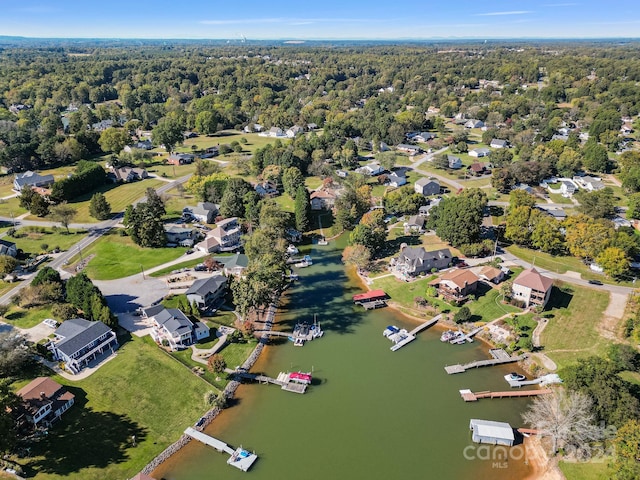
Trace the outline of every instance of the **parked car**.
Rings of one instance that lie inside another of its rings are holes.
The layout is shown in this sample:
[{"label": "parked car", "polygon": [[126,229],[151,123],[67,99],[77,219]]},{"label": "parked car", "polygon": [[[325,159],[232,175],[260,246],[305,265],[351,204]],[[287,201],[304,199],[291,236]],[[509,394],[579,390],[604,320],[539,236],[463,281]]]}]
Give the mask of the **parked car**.
[{"label": "parked car", "polygon": [[603,282],[602,282],[598,280],[588,280],[588,283],[594,285],[603,285]]}]

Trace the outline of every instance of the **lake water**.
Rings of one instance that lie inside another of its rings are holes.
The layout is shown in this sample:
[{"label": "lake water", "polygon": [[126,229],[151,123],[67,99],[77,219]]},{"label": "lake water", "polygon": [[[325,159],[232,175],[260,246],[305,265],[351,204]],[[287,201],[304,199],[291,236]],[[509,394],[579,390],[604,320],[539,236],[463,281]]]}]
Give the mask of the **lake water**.
[{"label": "lake water", "polygon": [[267,347],[254,370],[275,377],[281,371],[313,371],[314,383],[304,396],[286,392],[273,385],[242,385],[237,392],[237,404],[225,410],[205,431],[231,445],[254,450],[260,457],[248,474],[226,465],[227,456],[194,441],[152,473],[157,480],[241,479],[269,480],[294,479],[465,479],[519,479],[528,476],[528,467],[521,461],[473,460],[474,456],[486,456],[488,450],[477,450],[469,431],[469,419],[476,418],[509,422],[514,426],[521,426],[520,411],[527,406],[527,399],[482,400],[474,403],[463,403],[458,391],[464,387],[476,391],[509,389],[503,378],[514,366],[484,368],[456,375],[446,375],[443,366],[488,357],[487,347],[480,342],[459,346],[444,344],[439,340],[441,330],[435,328],[419,333],[416,340],[398,351],[390,352],[391,343],[381,333],[389,323],[411,330],[417,324],[388,308],[367,312],[351,303],[351,296],[364,290],[354,278],[349,277],[340,261],[341,246],[331,242],[329,246],[303,248],[301,253],[311,253],[315,263],[312,267],[300,270],[301,281],[289,291],[279,319],[285,329],[291,329],[297,319],[312,322],[315,314],[325,332],[324,337],[299,348],[288,342]]}]

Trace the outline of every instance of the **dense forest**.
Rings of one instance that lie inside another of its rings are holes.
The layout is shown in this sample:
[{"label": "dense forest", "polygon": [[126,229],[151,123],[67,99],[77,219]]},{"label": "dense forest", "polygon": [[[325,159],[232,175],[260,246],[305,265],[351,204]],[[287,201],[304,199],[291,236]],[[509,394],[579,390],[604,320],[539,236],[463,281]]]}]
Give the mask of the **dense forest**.
[{"label": "dense forest", "polygon": [[95,44],[31,48],[9,46],[0,50],[0,164],[15,171],[72,162],[100,152],[100,122],[134,132],[136,128],[151,129],[163,123],[205,134],[224,129],[259,124],[266,128],[316,124],[331,141],[333,151],[352,138],[360,146],[401,143],[408,131],[438,127],[438,121],[424,114],[432,110],[447,118],[459,114],[485,121],[519,150],[551,138],[562,121],[593,128],[599,139],[612,149],[619,148],[619,139],[607,134],[620,128],[620,117],[637,115],[640,108],[640,61],[636,44],[616,45],[563,43],[466,45],[462,44],[305,46],[241,45],[217,46],[184,43],[175,45],[107,46]]}]

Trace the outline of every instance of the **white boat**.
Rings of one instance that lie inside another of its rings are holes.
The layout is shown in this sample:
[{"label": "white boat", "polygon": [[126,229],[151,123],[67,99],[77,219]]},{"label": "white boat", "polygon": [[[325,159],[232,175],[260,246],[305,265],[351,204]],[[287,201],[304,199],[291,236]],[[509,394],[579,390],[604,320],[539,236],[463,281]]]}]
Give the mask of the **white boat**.
[{"label": "white boat", "polygon": [[443,332],[440,339],[443,342],[448,342],[452,340],[455,336],[456,332],[452,330],[446,330],[448,331]]},{"label": "white boat", "polygon": [[383,336],[387,337],[387,339],[390,335],[398,333],[399,331],[398,327],[397,327],[393,325],[389,325],[391,326],[387,326],[385,330],[383,332]]},{"label": "white boat", "polygon": [[304,346],[304,340],[301,338],[296,338],[294,341],[294,346],[298,346],[300,347]]},{"label": "white boat", "polygon": [[302,260],[302,261],[295,263],[294,266],[299,268],[303,268],[311,266],[313,263],[311,258],[309,255],[305,255]]},{"label": "white boat", "polygon": [[392,334],[387,337],[390,340],[395,344],[399,343],[406,339],[409,335],[407,330],[405,329],[401,329],[397,332]]},{"label": "white boat", "polygon": [[504,376],[504,379],[508,382],[519,382],[524,381],[526,380],[526,376],[521,374],[519,374],[516,372],[512,372]]},{"label": "white boat", "polygon": [[454,332],[453,336],[449,341],[449,343],[454,344],[460,344],[465,343],[465,333],[459,330],[459,331]]},{"label": "white boat", "polygon": [[299,251],[295,245],[291,244],[287,247],[286,253],[290,255],[295,255],[299,253]]},{"label": "white boat", "polygon": [[318,240],[318,245],[328,245],[328,241],[323,237],[322,238]]}]

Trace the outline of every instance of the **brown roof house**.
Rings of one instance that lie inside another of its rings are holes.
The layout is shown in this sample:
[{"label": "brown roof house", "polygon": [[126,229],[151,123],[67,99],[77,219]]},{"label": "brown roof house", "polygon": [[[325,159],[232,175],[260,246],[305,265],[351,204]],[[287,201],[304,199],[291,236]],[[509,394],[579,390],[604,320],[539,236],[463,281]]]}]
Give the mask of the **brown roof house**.
[{"label": "brown roof house", "polygon": [[523,271],[514,281],[512,288],[512,299],[525,303],[525,308],[532,306],[545,306],[549,298],[553,284],[553,280],[540,274],[534,267]]},{"label": "brown roof house", "polygon": [[503,279],[505,275],[504,271],[498,268],[487,265],[481,268],[478,272],[478,277],[483,280],[496,284],[500,283]]},{"label": "brown roof house", "polygon": [[335,204],[336,196],[332,191],[324,190],[317,190],[312,192],[310,196],[310,202],[312,210],[328,210],[332,209]]},{"label": "brown roof house", "polygon": [[454,269],[445,273],[438,278],[429,283],[436,286],[440,295],[448,301],[452,301],[459,304],[467,300],[470,294],[476,291],[479,278],[471,271],[467,269]]},{"label": "brown roof house", "polygon": [[73,405],[75,397],[72,393],[68,392],[58,383],[47,377],[39,377],[34,380],[24,387],[19,390],[17,394],[22,400],[26,418],[30,422],[36,426],[48,426],[61,417],[61,415]]}]

